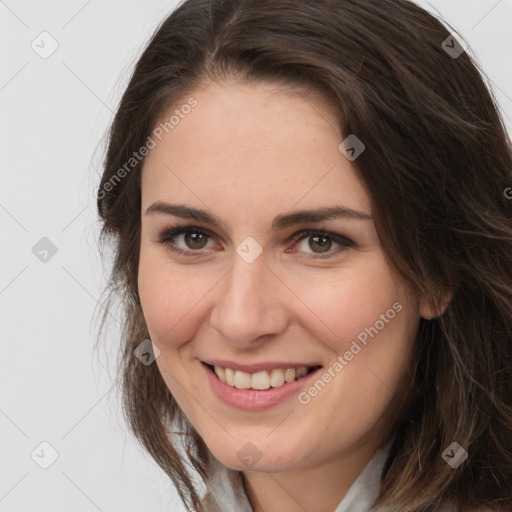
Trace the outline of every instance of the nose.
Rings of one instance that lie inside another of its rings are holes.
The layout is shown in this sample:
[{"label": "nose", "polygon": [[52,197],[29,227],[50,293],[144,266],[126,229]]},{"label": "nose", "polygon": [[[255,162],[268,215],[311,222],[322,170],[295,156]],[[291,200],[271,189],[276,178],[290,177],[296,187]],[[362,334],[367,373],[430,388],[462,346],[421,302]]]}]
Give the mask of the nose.
[{"label": "nose", "polygon": [[212,329],[221,335],[223,339],[235,348],[253,348],[260,345],[270,338],[285,331],[289,321],[289,316],[284,301],[286,297],[286,287],[276,275],[274,271],[268,267],[263,253],[253,263],[248,263],[235,253],[231,270],[216,288],[217,294],[210,318]]}]

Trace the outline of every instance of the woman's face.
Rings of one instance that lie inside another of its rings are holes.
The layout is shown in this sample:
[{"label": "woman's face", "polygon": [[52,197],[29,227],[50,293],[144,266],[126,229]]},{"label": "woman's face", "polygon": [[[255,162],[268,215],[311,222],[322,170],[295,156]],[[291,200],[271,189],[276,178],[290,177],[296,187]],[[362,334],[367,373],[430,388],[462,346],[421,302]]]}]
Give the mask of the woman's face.
[{"label": "woman's face", "polygon": [[[364,445],[378,447],[390,430],[392,403],[405,392],[405,374],[422,307],[419,296],[388,266],[371,217],[370,199],[351,162],[338,148],[342,140],[336,117],[323,101],[272,85],[213,84],[190,95],[198,102],[193,108],[183,108],[189,97],[162,117],[164,123],[178,110],[171,129],[160,129],[144,165],[142,177],[141,243],[138,285],[142,307],[152,341],[161,352],[155,363],[173,396],[214,455],[227,466],[237,470],[278,471],[331,461]],[[219,375],[230,382],[223,383],[205,364],[222,366]],[[318,368],[304,377],[298,367]],[[168,232],[177,227],[190,230],[172,235]]]}]

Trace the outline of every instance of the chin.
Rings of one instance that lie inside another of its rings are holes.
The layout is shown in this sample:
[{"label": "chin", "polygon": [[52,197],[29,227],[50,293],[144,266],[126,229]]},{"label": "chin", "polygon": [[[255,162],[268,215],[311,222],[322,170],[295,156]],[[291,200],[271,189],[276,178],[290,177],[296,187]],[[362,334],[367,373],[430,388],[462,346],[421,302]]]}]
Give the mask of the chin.
[{"label": "chin", "polygon": [[[258,442],[254,443],[248,440],[241,443],[241,448],[229,453],[224,450],[218,452],[211,450],[215,457],[223,464],[229,468],[237,471],[262,472],[276,473],[288,470],[297,464],[297,454],[292,451],[288,445],[286,451],[280,453],[275,447],[270,444],[265,448],[258,448]],[[239,443],[233,443],[234,446]]]}]

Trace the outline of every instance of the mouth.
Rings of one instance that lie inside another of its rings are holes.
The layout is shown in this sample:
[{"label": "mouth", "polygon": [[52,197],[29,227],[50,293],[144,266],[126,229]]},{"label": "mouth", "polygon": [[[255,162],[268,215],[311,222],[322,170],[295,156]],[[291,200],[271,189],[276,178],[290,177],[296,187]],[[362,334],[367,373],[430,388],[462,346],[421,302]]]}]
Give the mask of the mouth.
[{"label": "mouth", "polygon": [[251,373],[242,371],[227,367],[214,365],[203,362],[201,363],[223,383],[233,388],[240,389],[247,389],[261,391],[265,391],[271,388],[279,388],[288,384],[305,378],[312,373],[323,367],[320,365],[292,367],[276,368],[258,371]]}]

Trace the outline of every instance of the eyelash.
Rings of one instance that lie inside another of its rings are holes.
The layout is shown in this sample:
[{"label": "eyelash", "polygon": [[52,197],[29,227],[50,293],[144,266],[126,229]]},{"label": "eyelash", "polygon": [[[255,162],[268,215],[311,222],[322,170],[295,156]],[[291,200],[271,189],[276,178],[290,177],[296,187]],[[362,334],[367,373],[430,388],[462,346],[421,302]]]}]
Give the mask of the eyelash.
[{"label": "eyelash", "polygon": [[[355,245],[351,240],[335,233],[328,232],[322,229],[316,230],[303,230],[293,235],[290,240],[295,243],[300,241],[305,238],[316,236],[328,238],[341,246],[333,250],[330,250],[325,253],[316,253],[316,256],[307,256],[303,259],[324,259],[329,257]],[[186,226],[173,228],[163,233],[159,238],[158,242],[165,246],[169,250],[175,253],[189,257],[194,257],[201,256],[201,249],[195,250],[187,250],[177,247],[171,240],[175,237],[181,234],[193,232],[205,235],[211,239],[213,238],[207,230],[192,226]]]}]

